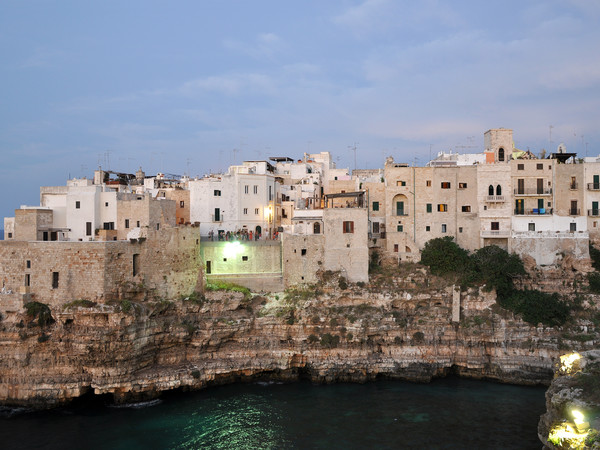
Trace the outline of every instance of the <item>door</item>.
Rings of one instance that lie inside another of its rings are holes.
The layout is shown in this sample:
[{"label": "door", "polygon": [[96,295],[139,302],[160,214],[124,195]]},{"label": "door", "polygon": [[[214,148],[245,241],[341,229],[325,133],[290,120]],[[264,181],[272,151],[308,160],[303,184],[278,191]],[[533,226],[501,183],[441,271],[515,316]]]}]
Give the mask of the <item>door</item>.
[{"label": "door", "polygon": [[215,208],[214,213],[214,218],[215,222],[219,222],[220,220],[220,208]]},{"label": "door", "polygon": [[598,216],[599,214],[598,203],[599,202],[595,201],[593,202],[592,203],[592,216]]},{"label": "door", "polygon": [[404,202],[402,201],[397,201],[396,204],[396,215],[399,216],[403,216],[404,214]]},{"label": "door", "polygon": [[598,190],[600,190],[600,175],[594,175],[593,178],[593,189]]},{"label": "door", "polygon": [[524,200],[522,199],[517,199],[515,202],[515,214],[524,214]]},{"label": "door", "polygon": [[579,215],[577,208],[577,202],[576,200],[572,200],[571,203],[570,215]]},{"label": "door", "polygon": [[524,194],[524,179],[518,179],[518,183],[517,194]]},{"label": "door", "polygon": [[206,274],[211,274],[211,261],[207,261],[206,264]]},{"label": "door", "polygon": [[538,178],[537,181],[537,194],[543,194],[543,184],[544,180],[540,178]]},{"label": "door", "polygon": [[537,201],[537,205],[539,213],[542,214],[542,212],[544,209],[544,199],[538,199]]}]

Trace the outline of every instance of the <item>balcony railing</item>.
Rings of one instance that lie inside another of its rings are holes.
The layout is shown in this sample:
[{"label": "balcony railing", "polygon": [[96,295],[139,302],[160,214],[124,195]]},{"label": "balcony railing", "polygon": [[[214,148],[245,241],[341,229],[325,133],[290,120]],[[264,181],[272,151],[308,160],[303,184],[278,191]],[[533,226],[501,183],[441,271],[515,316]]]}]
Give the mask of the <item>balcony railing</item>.
[{"label": "balcony railing", "polygon": [[600,217],[600,209],[588,209],[588,216],[593,217]]},{"label": "balcony railing", "polygon": [[214,223],[219,223],[223,222],[223,214],[215,215],[214,214],[211,216],[213,224]]},{"label": "balcony railing", "polygon": [[505,202],[505,196],[503,195],[489,195],[485,196],[485,202],[498,203]]},{"label": "balcony railing", "polygon": [[408,216],[409,214],[408,210],[403,210],[399,211],[396,211],[396,216]]},{"label": "balcony railing", "polygon": [[588,183],[587,185],[587,189],[589,190],[596,191],[600,191],[600,183]]},{"label": "balcony railing", "polygon": [[540,189],[536,188],[525,188],[521,189],[517,188],[515,189],[514,190],[514,194],[520,196],[534,196],[551,195],[552,193],[552,188],[544,188]]},{"label": "balcony railing", "polygon": [[578,188],[578,183],[576,182],[571,182],[570,185],[570,190],[577,190]]},{"label": "balcony railing", "polygon": [[510,235],[510,231],[508,230],[481,230],[480,235],[485,238],[485,237],[498,238],[509,237]]},{"label": "balcony railing", "polygon": [[514,214],[517,215],[550,215],[554,212],[552,208],[547,208],[527,209],[520,209],[518,208],[514,210]]},{"label": "balcony railing", "polygon": [[580,214],[580,209],[578,209],[570,208],[568,211],[570,216],[579,216]]}]

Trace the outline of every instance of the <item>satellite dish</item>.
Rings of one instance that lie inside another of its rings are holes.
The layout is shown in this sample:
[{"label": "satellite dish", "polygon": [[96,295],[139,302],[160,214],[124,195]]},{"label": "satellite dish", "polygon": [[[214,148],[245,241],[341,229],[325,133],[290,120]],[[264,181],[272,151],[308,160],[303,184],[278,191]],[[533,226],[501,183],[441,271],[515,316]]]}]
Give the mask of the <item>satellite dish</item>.
[{"label": "satellite dish", "polygon": [[557,149],[557,153],[565,153],[567,152],[566,145],[564,143],[560,143]]}]

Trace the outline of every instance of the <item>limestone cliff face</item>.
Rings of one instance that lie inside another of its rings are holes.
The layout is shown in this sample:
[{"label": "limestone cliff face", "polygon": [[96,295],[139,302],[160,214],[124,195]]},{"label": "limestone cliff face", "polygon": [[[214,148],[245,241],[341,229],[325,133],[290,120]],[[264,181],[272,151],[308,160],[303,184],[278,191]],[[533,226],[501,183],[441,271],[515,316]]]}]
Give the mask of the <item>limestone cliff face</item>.
[{"label": "limestone cliff face", "polygon": [[386,286],[323,288],[319,291],[299,290],[277,296],[245,298],[240,292],[209,292],[199,300],[181,300],[108,305],[73,305],[51,310],[56,322],[42,329],[23,314],[8,315],[0,324],[0,403],[7,405],[53,406],[91,391],[97,394],[112,394],[116,401],[141,400],[175,388],[197,389],[213,384],[267,377],[289,380],[304,377],[318,382],[363,381],[384,377],[423,381],[453,372],[465,376],[523,384],[548,383],[552,377],[552,365],[565,343],[559,332],[550,328],[530,326],[495,305],[493,294],[473,289],[461,297],[461,321],[452,323],[452,289],[409,277]]},{"label": "limestone cliff face", "polygon": [[580,353],[568,353],[561,356],[555,367],[555,377],[546,393],[546,403],[547,411],[540,419],[538,427],[538,435],[545,447],[550,449],[591,448],[600,449],[600,350],[593,350]]}]

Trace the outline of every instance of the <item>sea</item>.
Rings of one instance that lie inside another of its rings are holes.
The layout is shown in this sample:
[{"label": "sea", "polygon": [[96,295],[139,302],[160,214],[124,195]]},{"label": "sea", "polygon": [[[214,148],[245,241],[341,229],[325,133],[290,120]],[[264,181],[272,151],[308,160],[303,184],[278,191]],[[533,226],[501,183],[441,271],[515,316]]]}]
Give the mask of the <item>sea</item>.
[{"label": "sea", "polygon": [[490,382],[449,377],[422,384],[389,380],[355,384],[316,385],[306,381],[291,383],[263,382],[212,387],[201,391],[166,393],[161,399],[145,403],[116,406],[110,403],[110,397],[87,396],[67,406],[43,412],[9,409],[2,409],[0,421],[0,448],[7,449],[345,449],[539,449],[543,446],[536,435],[539,416],[545,412],[544,387],[515,386]]}]

